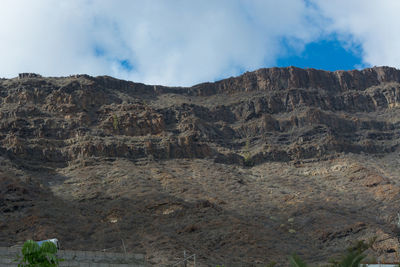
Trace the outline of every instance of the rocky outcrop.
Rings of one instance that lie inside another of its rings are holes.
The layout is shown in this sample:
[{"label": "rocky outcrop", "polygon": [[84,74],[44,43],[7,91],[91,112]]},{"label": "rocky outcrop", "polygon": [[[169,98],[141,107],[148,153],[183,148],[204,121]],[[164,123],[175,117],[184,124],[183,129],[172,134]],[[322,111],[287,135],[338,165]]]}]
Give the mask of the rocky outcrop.
[{"label": "rocky outcrop", "polygon": [[209,95],[219,93],[228,93],[247,92],[260,90],[264,91],[279,90],[277,91],[298,88],[303,88],[320,89],[329,92],[363,91],[368,88],[374,86],[384,83],[388,83],[392,82],[396,83],[400,82],[400,71],[394,68],[386,67],[377,67],[361,70],[328,72],[314,69],[302,69],[294,67],[278,68],[261,69],[254,72],[248,72],[236,78],[231,78],[214,83],[207,83],[198,85],[191,88],[191,93],[199,95]]},{"label": "rocky outcrop", "polygon": [[152,86],[119,80],[107,76],[99,77],[80,75],[63,78],[44,78],[26,75],[21,79],[1,80],[0,87],[2,107],[0,111],[0,139],[2,146],[10,157],[31,161],[57,162],[67,165],[81,157],[125,157],[133,160],[210,157],[219,162],[243,162],[246,153],[254,164],[274,160],[282,161],[298,160],[344,152],[384,153],[398,149],[399,141],[400,71],[392,68],[378,67],[357,71],[343,71],[329,72],[311,69],[288,68],[263,69],[214,83],[201,84],[188,88]]},{"label": "rocky outcrop", "polygon": [[121,238],[128,251],[146,251],[150,264],[156,266],[172,264],[184,249],[197,254],[200,266],[249,266],[276,261],[284,265],[283,259],[296,250],[309,263],[321,263],[342,251],[354,240],[378,237],[371,254],[387,261],[398,261],[398,229],[395,224],[400,203],[399,171],[400,117],[400,71],[393,68],[379,67],[356,71],[342,71],[330,72],[289,67],[262,69],[233,78],[183,88],[148,85],[115,79],[107,76],[93,77],[86,75],[52,78],[28,75],[13,79],[0,79],[0,222],[0,246],[9,246],[18,241],[59,237],[64,248],[97,250],[110,248],[121,252]]}]

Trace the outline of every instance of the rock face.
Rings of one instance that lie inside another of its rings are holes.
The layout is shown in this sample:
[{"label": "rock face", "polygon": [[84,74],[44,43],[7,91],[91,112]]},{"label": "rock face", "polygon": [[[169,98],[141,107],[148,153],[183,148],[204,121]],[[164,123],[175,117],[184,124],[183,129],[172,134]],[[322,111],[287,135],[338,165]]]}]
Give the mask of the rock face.
[{"label": "rock face", "polygon": [[[0,79],[0,184],[0,210],[4,216],[0,220],[0,247],[27,238],[47,238],[49,233],[59,235],[68,250],[74,247],[98,249],[120,242],[120,234],[129,236],[126,242],[132,248],[147,251],[151,263],[170,263],[175,260],[171,255],[186,249],[198,254],[203,264],[252,264],[282,259],[295,250],[314,262],[322,262],[324,256],[336,253],[353,238],[363,238],[376,234],[382,240],[373,253],[383,258],[394,259],[398,244],[393,222],[399,207],[400,71],[390,67],[376,67],[359,71],[325,71],[290,67],[263,69],[213,83],[205,83],[186,88],[144,85],[103,76],[76,75],[62,78],[44,78],[39,75],[23,74],[17,79]],[[74,220],[67,219],[65,211],[74,215]],[[75,233],[70,233],[75,227],[82,228]],[[322,257],[314,256],[317,249]]]}]

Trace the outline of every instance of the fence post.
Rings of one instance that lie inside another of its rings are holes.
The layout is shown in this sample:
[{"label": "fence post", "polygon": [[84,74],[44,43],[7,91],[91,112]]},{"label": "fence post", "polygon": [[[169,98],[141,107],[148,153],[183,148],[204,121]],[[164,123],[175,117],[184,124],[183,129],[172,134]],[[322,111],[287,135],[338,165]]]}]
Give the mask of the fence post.
[{"label": "fence post", "polygon": [[126,249],[123,239],[121,238],[122,243],[124,251],[124,252],[126,258]]}]

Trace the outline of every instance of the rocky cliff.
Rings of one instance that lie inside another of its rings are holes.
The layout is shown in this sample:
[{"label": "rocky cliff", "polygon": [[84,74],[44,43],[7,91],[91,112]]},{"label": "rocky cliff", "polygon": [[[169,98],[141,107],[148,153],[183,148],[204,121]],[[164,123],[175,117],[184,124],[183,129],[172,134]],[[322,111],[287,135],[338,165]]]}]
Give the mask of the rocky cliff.
[{"label": "rocky cliff", "polygon": [[16,79],[0,79],[0,177],[0,212],[0,245],[9,245],[18,240],[56,235],[68,249],[75,247],[97,249],[115,246],[124,235],[129,248],[146,251],[152,263],[173,262],[171,251],[177,253],[186,248],[199,255],[203,263],[253,264],[281,259],[292,251],[297,251],[310,261],[321,262],[324,256],[336,253],[353,239],[376,235],[382,239],[373,254],[393,260],[399,247],[394,222],[399,207],[400,71],[390,67],[376,67],[359,71],[325,71],[290,67],[262,69],[224,80],[187,87],[152,86],[120,80],[105,76],[95,77],[84,75],[45,78],[38,75],[23,75]]}]

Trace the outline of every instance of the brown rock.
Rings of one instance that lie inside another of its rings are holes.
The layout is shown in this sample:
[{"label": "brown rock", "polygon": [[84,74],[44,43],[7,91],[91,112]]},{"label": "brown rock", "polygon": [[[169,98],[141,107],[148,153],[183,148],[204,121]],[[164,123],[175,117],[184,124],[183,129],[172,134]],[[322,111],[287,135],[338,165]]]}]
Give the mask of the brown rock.
[{"label": "brown rock", "polygon": [[19,79],[0,79],[0,86],[0,231],[0,246],[7,246],[29,238],[39,239],[58,237],[67,249],[98,250],[120,246],[122,237],[129,250],[147,251],[152,265],[172,264],[185,248],[196,254],[202,265],[250,266],[274,260],[284,264],[282,260],[295,251],[309,263],[323,263],[330,257],[341,253],[353,241],[370,237],[377,233],[381,241],[375,252],[377,257],[392,259],[398,242],[393,226],[399,208],[400,71],[394,68],[378,67],[362,70],[332,72],[290,67],[257,70],[237,77],[185,88],[144,85],[103,76],[76,75],[62,78],[47,78],[25,74]]}]

